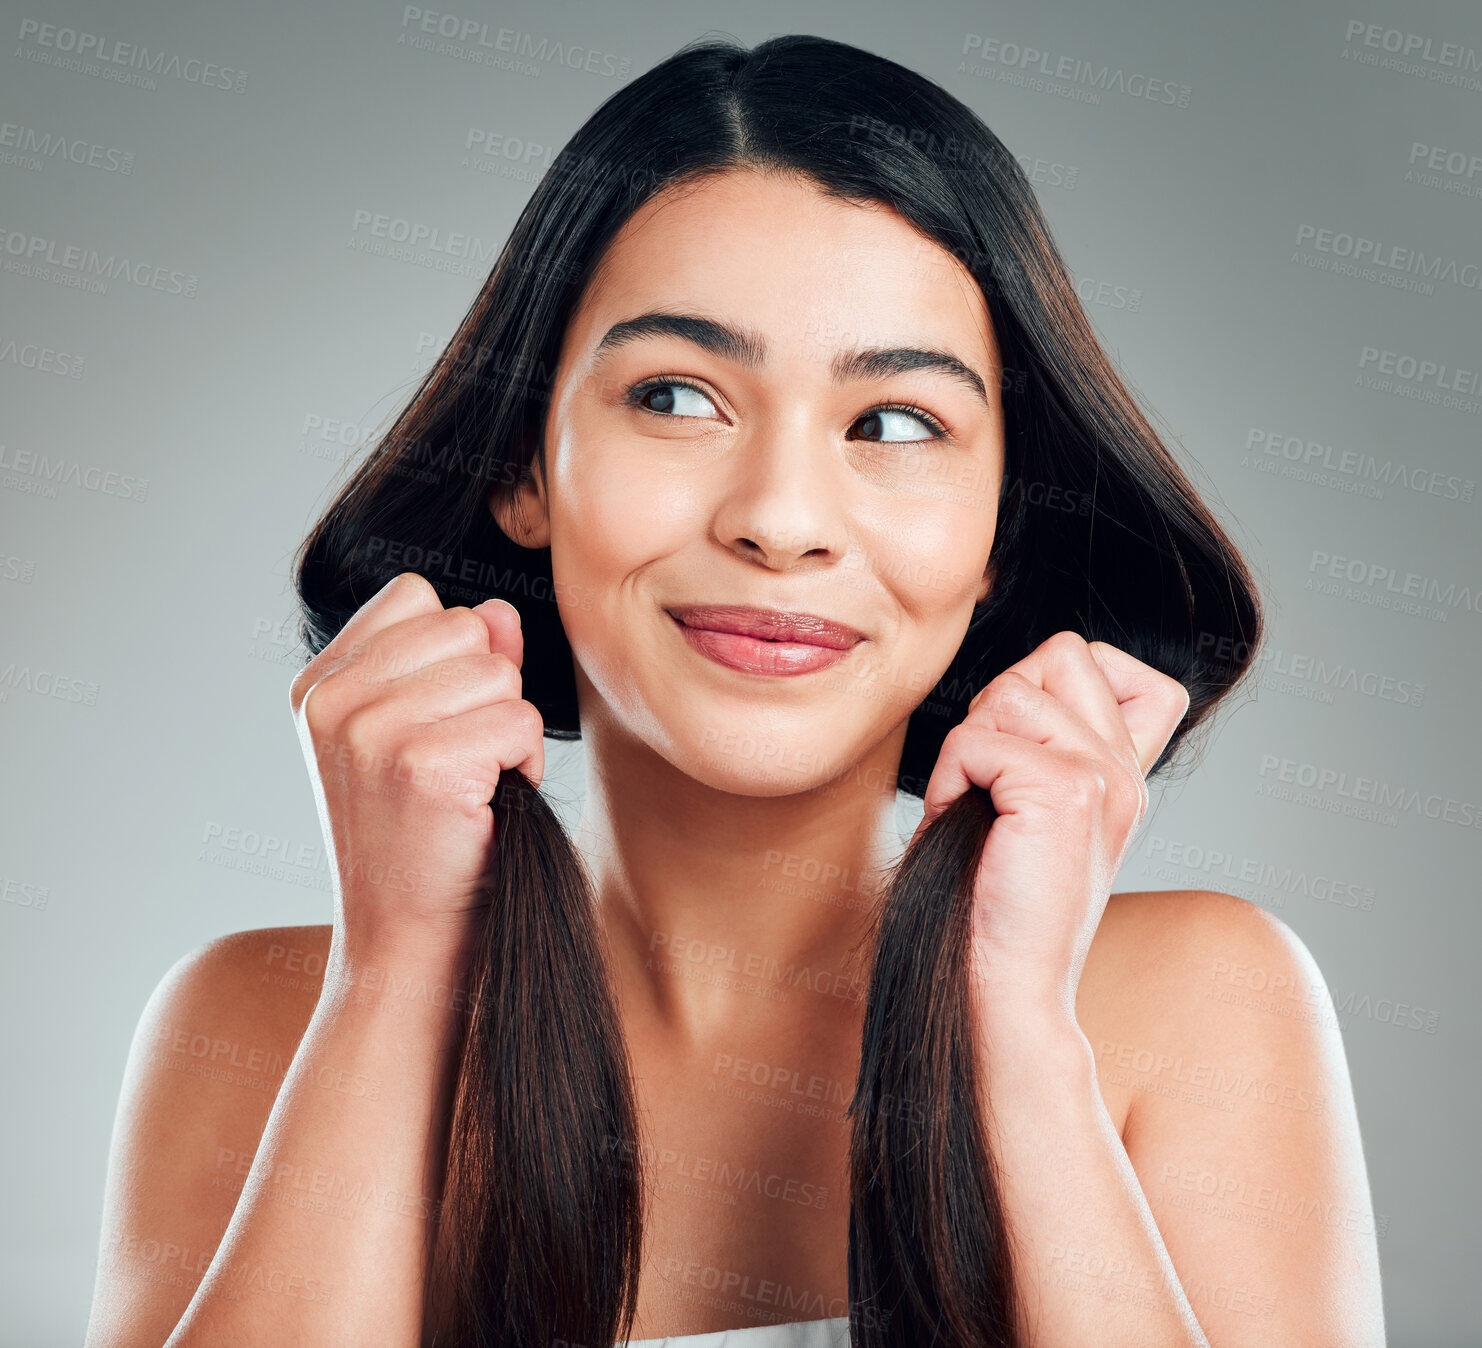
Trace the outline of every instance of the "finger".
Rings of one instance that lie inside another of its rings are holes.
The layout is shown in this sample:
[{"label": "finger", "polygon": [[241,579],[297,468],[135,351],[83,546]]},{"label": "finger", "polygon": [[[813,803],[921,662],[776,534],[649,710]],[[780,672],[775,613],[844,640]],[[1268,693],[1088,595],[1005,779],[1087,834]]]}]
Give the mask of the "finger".
[{"label": "finger", "polygon": [[332,663],[383,630],[406,619],[425,614],[443,612],[443,606],[432,583],[416,572],[402,572],[394,576],[353,614],[315,659],[326,664]]},{"label": "finger", "polygon": [[[1060,750],[1100,759],[1108,754],[1108,746],[1102,734],[1062,697],[1057,697],[1021,674],[1017,667],[1005,671],[975,695],[963,724],[999,730]],[[1118,760],[1131,770],[1130,754]]]},{"label": "finger", "polygon": [[422,666],[388,682],[361,715],[373,707],[377,722],[390,727],[428,725],[482,706],[521,698],[522,678],[516,665],[501,652],[458,656]]},{"label": "finger", "polygon": [[[523,660],[523,641],[518,610],[501,599],[488,599],[470,611],[457,606],[429,609],[384,625],[347,650],[320,671],[321,675],[353,662],[371,678],[390,681],[409,672],[465,654],[482,654],[492,649],[511,658],[518,670]],[[481,623],[474,623],[459,616],[466,611],[477,615]],[[328,659],[331,650],[327,647],[320,659]]]},{"label": "finger", "polygon": [[501,772],[518,769],[538,788],[543,777],[545,762],[542,717],[528,700],[512,700],[481,706],[426,726],[417,737],[423,752],[440,765],[453,779],[487,784],[489,800]]},{"label": "finger", "polygon": [[[964,723],[948,734],[923,796],[924,813],[911,841],[970,787],[976,786],[988,791],[998,814],[1018,813],[1032,800],[1041,800],[1060,774],[1084,762],[1084,756],[1058,749],[988,725]],[[1019,793],[1005,787],[1002,778],[1013,769],[1015,781],[1025,784],[1026,790]]]},{"label": "finger", "polygon": [[443,607],[432,584],[416,572],[402,572],[394,576],[350,617],[331,641],[296,674],[291,686],[291,703],[296,714],[309,687],[359,645],[387,627],[412,617],[432,612],[441,612]]},{"label": "finger", "polygon": [[427,667],[462,656],[490,654],[488,624],[465,607],[457,606],[407,617],[374,633],[320,672],[321,676],[343,672],[352,682],[373,685],[386,684]]},{"label": "finger", "polygon": [[1098,665],[1113,696],[1136,752],[1138,765],[1144,777],[1161,754],[1186,714],[1190,703],[1190,692],[1184,685],[1116,647],[1102,642],[1088,643],[1089,653]]},{"label": "finger", "polygon": [[509,656],[518,668],[522,668],[524,648],[521,617],[517,608],[506,601],[496,598],[490,598],[473,607],[473,611],[484,620],[489,629],[491,649]]},{"label": "finger", "polygon": [[1078,717],[1095,735],[1099,736],[1124,765],[1142,775],[1137,745],[1120,709],[1118,699],[1087,642],[1076,633],[1066,630],[1053,635],[1010,669],[1060,702]]}]

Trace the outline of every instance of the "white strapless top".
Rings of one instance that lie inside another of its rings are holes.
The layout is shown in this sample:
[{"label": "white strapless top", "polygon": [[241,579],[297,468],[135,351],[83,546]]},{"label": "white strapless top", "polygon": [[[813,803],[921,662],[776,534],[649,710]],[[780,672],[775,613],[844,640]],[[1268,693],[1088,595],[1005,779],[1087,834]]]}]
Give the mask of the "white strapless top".
[{"label": "white strapless top", "polygon": [[727,1329],[713,1332],[631,1340],[626,1340],[614,1348],[849,1348],[849,1317],[844,1317]]}]

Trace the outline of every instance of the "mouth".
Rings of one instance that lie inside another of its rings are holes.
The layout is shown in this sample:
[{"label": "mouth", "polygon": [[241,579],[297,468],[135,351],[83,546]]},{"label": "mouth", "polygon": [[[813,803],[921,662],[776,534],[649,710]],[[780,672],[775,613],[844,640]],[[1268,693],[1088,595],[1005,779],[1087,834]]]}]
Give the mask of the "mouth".
[{"label": "mouth", "polygon": [[666,610],[679,622],[690,629],[726,633],[775,642],[809,645],[846,651],[863,639],[863,634],[852,628],[812,614],[741,606],[681,606]]},{"label": "mouth", "polygon": [[834,664],[865,638],[863,632],[814,614],[744,606],[694,606],[677,606],[666,610],[690,645],[713,660],[734,669],[758,674],[803,674]]}]

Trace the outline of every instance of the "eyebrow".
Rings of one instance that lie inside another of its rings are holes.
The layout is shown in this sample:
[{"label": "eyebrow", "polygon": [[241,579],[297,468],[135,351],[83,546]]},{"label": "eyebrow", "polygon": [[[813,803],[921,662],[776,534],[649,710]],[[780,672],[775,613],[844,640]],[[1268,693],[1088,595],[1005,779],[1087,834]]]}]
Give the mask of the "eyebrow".
[{"label": "eyebrow", "polygon": [[[697,315],[654,311],[618,322],[609,328],[596,347],[594,358],[628,343],[650,336],[663,335],[678,337],[748,369],[759,369],[766,361],[767,344],[762,335]],[[879,347],[842,350],[831,360],[830,375],[836,384],[853,379],[878,379],[922,369],[938,371],[966,385],[985,406],[991,409],[984,380],[970,366],[948,352],[936,349],[909,347]]]}]

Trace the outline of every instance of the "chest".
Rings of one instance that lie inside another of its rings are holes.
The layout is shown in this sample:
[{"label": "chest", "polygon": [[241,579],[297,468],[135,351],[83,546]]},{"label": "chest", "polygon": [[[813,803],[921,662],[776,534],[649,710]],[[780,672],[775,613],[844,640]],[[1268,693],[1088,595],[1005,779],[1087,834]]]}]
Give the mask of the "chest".
[{"label": "chest", "polygon": [[[758,1039],[678,1056],[651,1042],[631,1045],[643,1137],[640,1150],[649,1185],[635,1339],[705,1333],[728,1328],[848,1315],[847,1257],[849,1208],[848,1155],[851,1121],[844,1116],[858,1073],[858,1040],[845,1038],[826,1048]],[[1120,1134],[1131,1103],[1126,1089],[1103,1084],[1103,1099]],[[1089,1006],[1080,1021],[1092,1044],[1105,1029]]]},{"label": "chest", "polygon": [[682,1070],[636,1075],[645,1135],[640,1149],[650,1189],[635,1337],[651,1337],[847,1315],[848,1149],[850,1123],[844,1116],[854,1080],[830,1062],[783,1063],[774,1050],[769,1057],[728,1051],[705,1055]]}]

